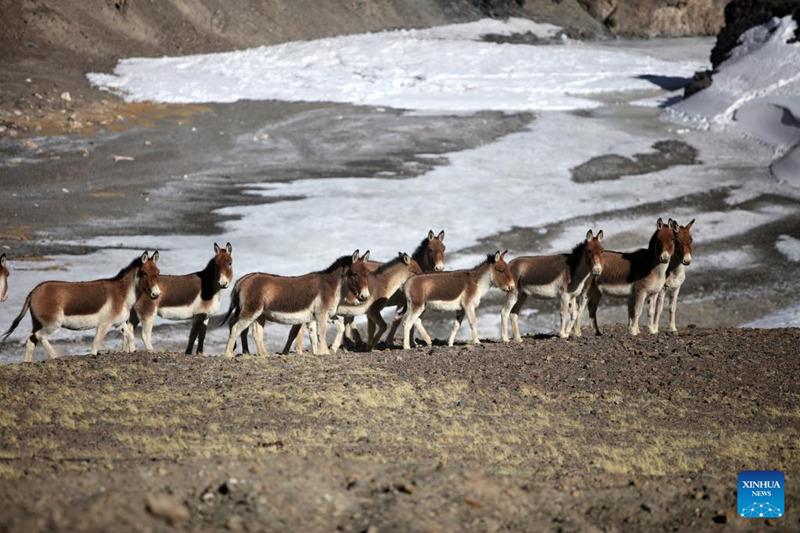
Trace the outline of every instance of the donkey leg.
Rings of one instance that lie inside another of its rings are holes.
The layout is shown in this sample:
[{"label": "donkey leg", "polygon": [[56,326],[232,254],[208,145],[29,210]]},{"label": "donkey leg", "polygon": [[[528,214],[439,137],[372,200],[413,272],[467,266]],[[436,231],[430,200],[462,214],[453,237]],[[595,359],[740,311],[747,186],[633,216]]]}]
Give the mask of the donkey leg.
[{"label": "donkey leg", "polygon": [[379,340],[386,331],[388,327],[379,310],[375,309],[369,309],[368,314],[369,324],[378,329],[370,336],[369,343],[369,350],[372,351]]},{"label": "donkey leg", "polygon": [[263,316],[259,316],[255,321],[253,325],[253,334],[257,349],[258,356],[266,357],[268,353],[264,343],[264,327],[266,320]]},{"label": "donkey leg", "polygon": [[663,288],[659,293],[657,298],[654,321],[657,328],[660,324],[660,321],[663,310],[663,306],[666,293],[667,289]]},{"label": "donkey leg", "polygon": [[319,346],[318,347],[318,353],[325,355],[330,354],[329,348],[326,339],[327,324],[327,320],[326,313],[321,313],[316,317],[317,337]]},{"label": "donkey leg", "polygon": [[[670,314],[669,323],[669,331],[673,332],[677,332],[676,321],[677,301],[680,287],[676,287],[670,294],[670,305],[669,310]],[[663,306],[663,299],[662,304]]]},{"label": "donkey leg", "polygon": [[227,342],[225,351],[222,356],[228,358],[234,358],[233,350],[237,338],[244,333],[243,344],[243,353],[248,353],[248,351],[244,339],[246,336],[247,329],[254,320],[254,317],[250,317],[246,318],[240,317],[235,323],[231,325],[228,342]]},{"label": "donkey leg", "polygon": [[462,322],[464,317],[464,311],[458,311],[454,319],[450,335],[448,339],[448,346],[453,346],[455,338]]},{"label": "donkey leg", "polygon": [[32,358],[35,347],[39,342],[39,336],[38,334],[41,328],[41,324],[33,317],[33,324],[32,331],[26,342],[26,352],[24,362],[32,362]]},{"label": "donkey leg", "polygon": [[477,326],[477,320],[474,306],[468,306],[466,309],[466,315],[470,325],[472,332],[472,340],[473,344],[477,345],[481,344],[479,337]]},{"label": "donkey leg", "polygon": [[[203,315],[196,315],[192,317],[192,322],[190,332],[186,349],[184,354],[191,355],[195,344],[203,318]],[[145,327],[143,323],[143,332]]]},{"label": "donkey leg", "polygon": [[338,350],[341,345],[345,330],[345,325],[339,317],[334,317],[333,322],[336,329],[336,335],[333,343],[330,349],[333,354],[336,354]]},{"label": "donkey leg", "polygon": [[[598,306],[601,298],[601,293],[598,291],[591,291],[588,296],[588,301],[589,315],[593,322],[595,330],[595,335],[602,335],[598,324],[596,315]],[[580,312],[579,314],[578,323],[580,320]]]},{"label": "donkey leg", "polygon": [[317,335],[317,331],[316,322],[312,321],[304,325],[308,332],[310,342],[313,356],[319,354],[319,349]]},{"label": "donkey leg", "polygon": [[559,336],[561,338],[565,338],[569,336],[569,332],[567,328],[568,323],[568,319],[570,304],[570,295],[565,291],[562,291],[561,297],[560,323]]},{"label": "donkey leg", "polygon": [[242,345],[242,353],[244,356],[244,354],[248,355],[250,354],[248,337],[248,330],[246,327],[245,330],[241,333],[240,338]]},{"label": "donkey leg", "polygon": [[502,342],[509,342],[508,329],[508,323],[510,314],[518,298],[518,293],[516,290],[508,293],[506,297],[506,301],[501,311],[501,336]]},{"label": "donkey leg", "polygon": [[410,349],[410,336],[412,327],[424,310],[424,307],[420,307],[418,310],[408,309],[405,315],[403,326],[404,337],[403,344],[403,349]]},{"label": "donkey leg", "polygon": [[107,334],[110,324],[105,323],[101,323],[97,328],[96,334],[93,341],[91,350],[90,355],[97,355],[99,349]]},{"label": "donkey leg", "polygon": [[201,356],[204,352],[204,343],[205,337],[207,330],[209,319],[208,315],[203,315],[206,317],[202,319],[198,335],[198,342],[196,354]]},{"label": "donkey leg", "polygon": [[633,304],[629,310],[629,315],[632,311],[630,332],[632,336],[637,336],[639,333],[639,322],[647,295],[645,291],[641,291],[640,293],[635,295],[632,299],[628,300]]},{"label": "donkey leg", "polygon": [[[658,334],[658,310],[657,312],[658,301],[661,296],[663,289],[657,294],[653,295],[649,297],[646,301],[648,308],[648,329],[651,334]],[[662,304],[663,306],[663,299]]]},{"label": "donkey leg", "polygon": [[43,333],[40,331],[38,336],[38,340],[40,341],[47,351],[50,359],[55,359],[60,356],[56,350],[53,347],[47,338],[48,333]]},{"label": "donkey leg", "polygon": [[285,344],[283,348],[281,353],[285,355],[289,354],[291,347],[292,343],[297,340],[299,335],[300,341],[302,344],[302,338],[303,334],[304,326],[295,324],[291,328]]},{"label": "donkey leg", "polygon": [[430,336],[426,330],[420,318],[418,318],[415,322],[414,326],[418,334],[420,335],[427,346],[432,346],[432,340]]},{"label": "donkey leg", "polygon": [[[403,321],[406,311],[405,307],[398,307],[395,312],[389,332],[386,338],[386,342],[387,346],[393,345],[395,337],[397,330]],[[375,341],[377,343],[379,339]]]},{"label": "donkey leg", "polygon": [[582,337],[582,317],[588,300],[587,295],[582,292],[575,299],[576,303],[576,307],[574,313],[573,323],[571,328],[574,332],[576,337]]}]

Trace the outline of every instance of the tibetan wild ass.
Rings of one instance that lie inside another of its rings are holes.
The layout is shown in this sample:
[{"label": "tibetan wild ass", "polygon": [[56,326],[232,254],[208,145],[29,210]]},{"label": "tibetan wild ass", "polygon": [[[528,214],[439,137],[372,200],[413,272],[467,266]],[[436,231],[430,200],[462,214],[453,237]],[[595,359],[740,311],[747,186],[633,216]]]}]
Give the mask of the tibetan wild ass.
[{"label": "tibetan wild ass", "polygon": [[[368,344],[369,350],[373,349],[374,345],[388,327],[381,315],[381,311],[396,292],[400,290],[404,284],[410,277],[421,273],[422,269],[412,257],[405,253],[399,252],[398,257],[384,264],[371,262],[367,265],[377,264],[381,265],[375,270],[370,272],[368,280],[369,288],[369,297],[358,305],[340,304],[336,312],[337,316],[345,317],[347,319],[366,314],[369,320],[368,325]],[[284,353],[288,353],[288,349],[295,336],[299,334],[300,326],[293,326],[290,336],[284,349]],[[337,338],[333,345],[337,348],[341,342],[341,336],[337,334]]]},{"label": "tibetan wild ass", "polygon": [[142,294],[154,299],[158,298],[161,292],[159,287],[158,252],[149,257],[145,251],[141,256],[124,268],[113,278],[82,282],[47,281],[36,286],[28,296],[20,313],[4,336],[4,340],[13,332],[29,309],[33,325],[32,332],[27,341],[25,361],[30,363],[35,345],[41,342],[48,352],[51,359],[59,356],[46,337],[63,327],[72,330],[82,330],[98,328],[90,351],[93,355],[97,353],[109,329],[113,327],[121,327],[123,335],[128,337],[127,342],[132,342],[132,331],[127,324],[131,308]]},{"label": "tibetan wild ass", "polygon": [[[515,282],[516,290],[508,292],[506,302],[501,312],[501,329],[503,342],[508,342],[508,320],[510,315],[514,339],[518,342],[522,342],[518,323],[519,313],[528,296],[538,299],[561,299],[561,307],[559,336],[563,338],[568,336],[577,312],[575,300],[582,291],[589,275],[598,276],[602,272],[603,230],[599,231],[596,238],[590,229],[584,241],[575,246],[570,253],[546,256],[524,256],[513,259],[509,264]],[[571,309],[571,320],[567,321]]]},{"label": "tibetan wild ass", "polygon": [[686,278],[685,267],[691,264],[693,238],[691,234],[691,229],[695,221],[694,219],[685,226],[680,226],[676,221],[669,219],[668,225],[673,230],[675,237],[675,252],[670,261],[666,273],[664,288],[658,293],[657,298],[651,297],[649,309],[649,326],[651,332],[657,333],[666,293],[670,292],[670,306],[669,331],[673,332],[677,331],[676,318],[677,298],[682,285]]},{"label": "tibetan wild ass", "polygon": [[[214,243],[215,256],[211,259],[203,270],[185,275],[161,275],[159,281],[161,296],[154,300],[145,295],[141,296],[132,309],[129,321],[133,329],[141,320],[142,326],[142,337],[147,351],[153,351],[151,335],[156,315],[171,320],[182,320],[193,319],[185,354],[191,354],[197,339],[197,354],[203,353],[203,345],[209,318],[219,310],[222,291],[227,288],[233,278],[232,255],[232,247],[229,242],[224,249]],[[125,349],[133,351],[135,346],[130,346]]]},{"label": "tibetan wild ass", "polygon": [[[444,269],[446,248],[443,242],[445,235],[444,229],[437,235],[430,229],[427,235],[414,250],[411,257],[419,266],[423,272],[438,272]],[[402,320],[405,303],[405,296],[399,287],[393,296],[384,302],[383,307],[396,307],[400,310],[394,317],[390,332],[387,338],[387,342],[393,340],[398,326]],[[345,317],[345,337],[358,341],[360,337],[352,317]],[[368,316],[368,329],[377,327],[382,331],[376,338],[368,338],[367,342],[368,346],[373,347],[378,343],[385,328],[381,327],[380,323],[385,323],[382,318],[378,323]],[[296,351],[302,354],[303,325],[297,336]],[[383,263],[368,260],[367,266],[373,271],[381,267]],[[285,345],[283,353],[288,353],[294,333],[290,333],[290,338]],[[372,317],[377,317],[373,312]]]},{"label": "tibetan wild ass", "polygon": [[10,274],[8,269],[6,257],[4,252],[0,257],[0,302],[5,302],[8,298],[8,278]]},{"label": "tibetan wild ass", "polygon": [[403,287],[406,298],[406,314],[403,325],[404,331],[404,349],[410,349],[410,335],[412,326],[417,326],[417,330],[422,336],[427,345],[431,346],[431,339],[423,329],[419,328],[418,320],[426,309],[441,311],[455,311],[456,315],[448,342],[449,347],[453,345],[456,334],[465,315],[466,315],[472,330],[472,343],[480,344],[477,328],[475,311],[481,299],[492,285],[506,292],[515,290],[514,279],[508,265],[504,259],[507,250],[501,254],[498,250],[495,254],[489,254],[486,260],[471,270],[461,270],[417,275],[410,278]]},{"label": "tibetan wild ass", "polygon": [[593,321],[596,334],[601,335],[596,316],[597,307],[603,295],[619,298],[626,298],[628,302],[629,332],[634,336],[639,334],[639,321],[646,298],[657,294],[663,288],[667,268],[674,251],[674,232],[658,218],[657,229],[653,234],[646,249],[639,249],[633,252],[624,253],[605,250],[602,256],[602,272],[599,276],[589,278],[580,297],[581,301],[575,325],[575,334],[580,336],[580,322],[583,309],[588,301],[589,314]]},{"label": "tibetan wild ass", "polygon": [[[289,277],[260,273],[249,274],[235,283],[231,296],[231,303],[225,319],[231,324],[229,337],[224,356],[232,358],[235,341],[254,322],[254,335],[259,355],[268,354],[264,345],[263,330],[266,321],[292,325],[315,322],[320,351],[324,354],[330,353],[325,338],[327,321],[334,318],[338,306],[342,302],[354,305],[369,298],[369,269],[357,250],[350,256],[340,257],[325,270],[294,277]],[[335,323],[337,330],[344,327],[338,319]]]}]

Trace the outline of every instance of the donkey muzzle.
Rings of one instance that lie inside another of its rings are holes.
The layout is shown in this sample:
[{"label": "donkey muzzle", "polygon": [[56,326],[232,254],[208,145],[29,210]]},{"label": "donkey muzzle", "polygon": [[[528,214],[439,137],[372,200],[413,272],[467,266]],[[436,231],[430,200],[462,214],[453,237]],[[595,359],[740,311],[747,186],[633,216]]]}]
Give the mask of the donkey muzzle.
[{"label": "donkey muzzle", "polygon": [[660,258],[660,262],[665,264],[670,262],[670,255],[666,252],[662,252]]},{"label": "donkey muzzle", "polygon": [[161,291],[159,287],[158,286],[151,288],[151,292],[150,295],[151,299],[156,299],[161,295]]},{"label": "donkey muzzle", "polygon": [[442,262],[437,262],[434,267],[434,271],[438,272],[442,272],[440,271],[444,270],[444,263]]},{"label": "donkey muzzle", "polygon": [[591,275],[594,276],[599,276],[601,273],[602,275],[602,266],[598,265],[594,265],[591,271]]},{"label": "donkey muzzle", "polygon": [[690,265],[692,261],[692,256],[690,255],[685,255],[682,261],[683,265]]},{"label": "donkey muzzle", "polygon": [[360,292],[358,296],[358,298],[362,303],[370,298],[370,292],[369,290],[365,290],[361,292]]}]

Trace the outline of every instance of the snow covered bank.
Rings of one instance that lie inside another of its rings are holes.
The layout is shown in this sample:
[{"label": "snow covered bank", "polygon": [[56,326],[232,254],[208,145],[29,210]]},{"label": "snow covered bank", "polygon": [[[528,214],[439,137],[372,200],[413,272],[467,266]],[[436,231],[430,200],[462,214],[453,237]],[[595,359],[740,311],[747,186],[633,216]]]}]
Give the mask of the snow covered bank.
[{"label": "snow covered bank", "polygon": [[705,65],[696,61],[657,59],[642,49],[616,50],[572,41],[563,46],[537,46],[483,42],[481,35],[506,35],[529,32],[548,39],[556,35],[558,28],[521,19],[504,22],[486,19],[478,22],[423,30],[406,30],[345,36],[306,42],[295,42],[228,53],[152,59],[141,58],[121,60],[112,74],[89,73],[88,78],[96,86],[120,93],[127,101],[151,101],[175,103],[230,102],[241,100],[329,101],[430,111],[519,110],[565,110],[600,106],[591,96],[611,92],[655,88],[646,75],[686,77]]},{"label": "snow covered bank", "polygon": [[800,43],[790,43],[798,23],[788,16],[750,29],[741,36],[739,46],[732,51],[730,57],[721,64],[711,86],[675,106],[674,110],[685,120],[695,121],[702,127],[728,127],[775,148],[775,158],[771,170],[778,179],[800,187]]}]

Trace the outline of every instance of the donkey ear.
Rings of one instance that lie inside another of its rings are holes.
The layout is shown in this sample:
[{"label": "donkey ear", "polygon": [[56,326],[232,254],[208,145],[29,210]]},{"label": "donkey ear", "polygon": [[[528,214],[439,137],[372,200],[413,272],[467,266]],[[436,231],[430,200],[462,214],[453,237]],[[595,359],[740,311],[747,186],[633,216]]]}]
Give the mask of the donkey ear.
[{"label": "donkey ear", "polygon": [[159,252],[157,251],[155,251],[152,256],[151,258],[154,263],[157,263],[159,258]]},{"label": "donkey ear", "polygon": [[677,231],[679,226],[677,222],[677,221],[674,220],[670,218],[668,222],[668,227],[674,231]]},{"label": "donkey ear", "polygon": [[685,229],[690,230],[695,221],[695,219],[692,219],[685,227]]},{"label": "donkey ear", "polygon": [[498,262],[500,258],[500,252],[499,250],[494,254],[494,258],[493,262]]},{"label": "donkey ear", "polygon": [[664,225],[661,217],[657,221],[657,229],[659,229],[660,230]]},{"label": "donkey ear", "polygon": [[507,255],[508,250],[506,250],[502,252],[499,257],[500,260],[504,260],[506,253]]},{"label": "donkey ear", "polygon": [[586,239],[584,240],[588,241],[592,240],[594,236],[593,235],[591,228],[587,233],[586,235]]},{"label": "donkey ear", "polygon": [[439,232],[438,239],[438,240],[443,241],[445,236],[445,231],[443,230]]},{"label": "donkey ear", "polygon": [[221,250],[221,249],[215,241],[214,246],[214,252],[217,254],[219,254]]},{"label": "donkey ear", "polygon": [[365,262],[369,260],[370,252],[368,249],[367,251],[361,258],[362,261],[366,261]]},{"label": "donkey ear", "polygon": [[352,255],[351,258],[353,263],[354,263],[358,260],[359,256],[359,251],[357,248]]},{"label": "donkey ear", "polygon": [[398,252],[398,254],[401,259],[406,265],[410,264],[411,257],[406,253],[402,252]]},{"label": "donkey ear", "polygon": [[433,240],[435,236],[432,230],[429,230],[428,237],[429,240]]},{"label": "donkey ear", "polygon": [[5,266],[6,264],[6,255],[4,252],[1,256],[0,254],[0,266]]},{"label": "donkey ear", "polygon": [[147,262],[149,260],[149,256],[147,251],[144,251],[143,255],[141,257],[141,261],[143,264]]},{"label": "donkey ear", "polygon": [[604,237],[603,230],[600,230],[597,235],[596,238],[596,239],[598,242],[602,242]]},{"label": "donkey ear", "polygon": [[230,242],[227,242],[226,245],[226,250],[228,253],[232,253],[232,246]]}]

